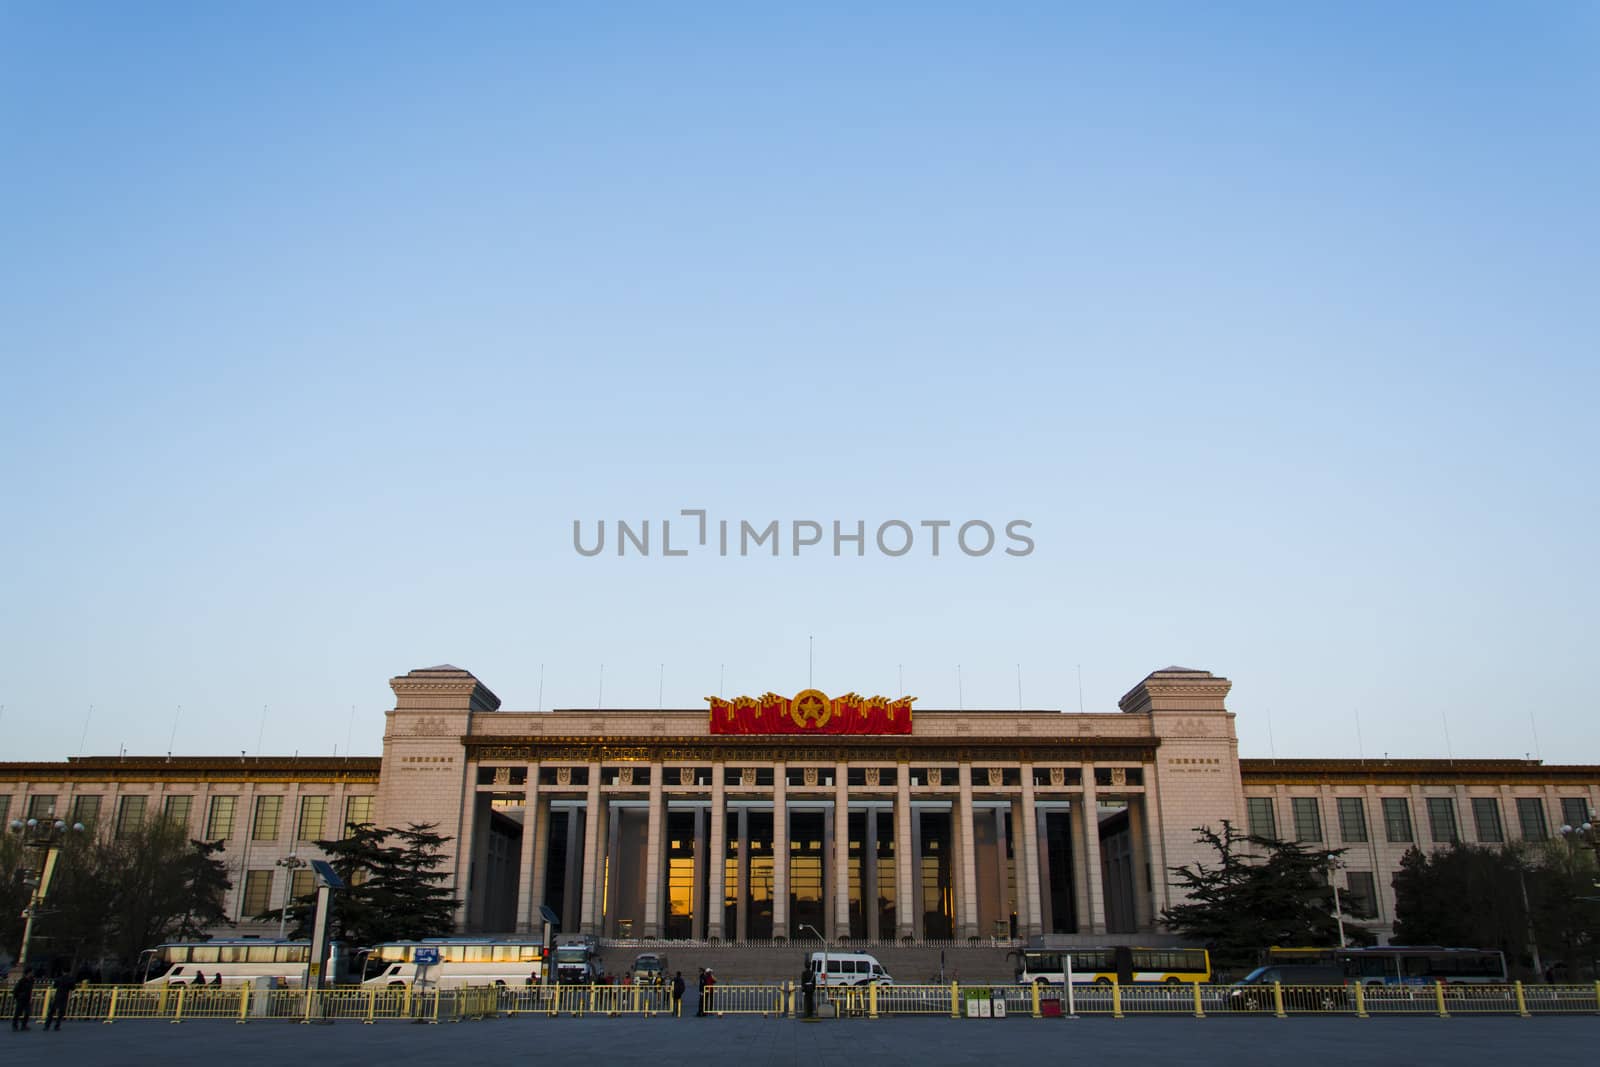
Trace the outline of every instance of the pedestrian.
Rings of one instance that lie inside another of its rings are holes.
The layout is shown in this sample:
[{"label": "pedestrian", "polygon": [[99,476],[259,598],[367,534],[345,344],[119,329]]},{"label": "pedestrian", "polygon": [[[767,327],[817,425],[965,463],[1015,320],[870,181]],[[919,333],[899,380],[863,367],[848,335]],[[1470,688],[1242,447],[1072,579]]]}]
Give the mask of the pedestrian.
[{"label": "pedestrian", "polygon": [[682,1001],[686,987],[686,984],[681,971],[678,971],[672,981],[671,989],[675,1015],[681,1018],[682,1010]]},{"label": "pedestrian", "polygon": [[804,1016],[809,1019],[815,1017],[815,973],[808,961],[802,972],[801,985],[804,1001]]},{"label": "pedestrian", "polygon": [[203,986],[205,983],[205,977],[202,971],[197,970],[192,983],[196,986]]},{"label": "pedestrian", "polygon": [[699,970],[697,978],[698,992],[697,1015],[703,1017],[706,1013],[706,1002],[707,974],[706,969],[702,967]]},{"label": "pedestrian", "polygon": [[53,1021],[55,1031],[61,1030],[61,1024],[66,1016],[70,999],[77,982],[69,972],[63,970],[53,981],[53,995],[47,1013],[44,1027],[46,1031],[50,1030]]},{"label": "pedestrian", "polygon": [[12,991],[15,1005],[11,1026],[14,1031],[28,1029],[31,1016],[34,979],[30,972],[24,971],[15,984]]},{"label": "pedestrian", "polygon": [[213,977],[211,983],[212,987],[222,987],[222,976],[220,972],[217,972]]},{"label": "pedestrian", "polygon": [[711,1014],[715,1012],[714,1001],[714,989],[716,982],[713,969],[708,967],[705,971],[705,984],[702,995],[703,1014]]}]

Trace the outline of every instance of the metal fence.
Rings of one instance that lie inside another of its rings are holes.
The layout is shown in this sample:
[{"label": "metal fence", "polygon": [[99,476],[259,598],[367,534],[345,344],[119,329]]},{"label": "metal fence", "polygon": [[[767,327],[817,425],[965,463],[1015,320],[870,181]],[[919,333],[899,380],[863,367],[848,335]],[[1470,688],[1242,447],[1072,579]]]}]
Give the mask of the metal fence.
[{"label": "metal fence", "polygon": [[[319,1022],[345,1020],[369,1023],[392,1020],[452,1022],[500,1014],[496,986],[419,991],[409,987],[394,989],[340,987],[315,991],[292,989],[255,989],[248,985],[229,987],[166,985],[158,986],[81,986],[72,991],[65,1016],[69,1020],[111,1023],[153,1018],[173,1023],[200,1020]],[[31,1000],[35,1020],[47,1018],[56,996],[54,989],[37,990]],[[0,991],[0,1011],[8,1018],[14,1014],[15,1002],[12,990]]]},{"label": "metal fence", "polygon": [[[1340,1015],[1355,1018],[1400,1015],[1505,1015],[1600,1014],[1600,983],[1560,985],[1399,985],[1243,986],[1189,983],[1123,985],[1114,983],[1072,986],[996,984],[881,985],[816,989],[814,1001],[819,1014],[847,1019],[909,1016],[1054,1018],[1063,1016],[1248,1015],[1283,1018],[1306,1015]],[[173,1023],[195,1020],[376,1023],[382,1021],[452,1022],[510,1015],[557,1017],[591,1015],[651,1017],[678,1013],[669,985],[574,985],[480,986],[451,989],[339,987],[317,991],[204,986],[80,986],[72,992],[65,1018],[80,1021],[162,1020]],[[718,984],[710,989],[703,1006],[710,1015],[802,1015],[805,1001],[799,986],[787,984]],[[54,989],[42,988],[32,998],[34,1017],[42,1022],[55,998]],[[9,1019],[15,1006],[11,989],[0,990],[0,1014]]]}]

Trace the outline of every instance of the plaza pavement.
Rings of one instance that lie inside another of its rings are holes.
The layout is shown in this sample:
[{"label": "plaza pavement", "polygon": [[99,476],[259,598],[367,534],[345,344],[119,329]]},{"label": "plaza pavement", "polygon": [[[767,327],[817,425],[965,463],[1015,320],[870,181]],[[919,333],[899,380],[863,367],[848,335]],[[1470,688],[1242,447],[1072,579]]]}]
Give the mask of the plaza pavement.
[{"label": "plaza pavement", "polygon": [[1349,1018],[1174,1018],[1047,1020],[882,1019],[809,1022],[751,1017],[690,1018],[510,1018],[432,1026],[410,1023],[304,1025],[285,1023],[157,1022],[69,1023],[60,1033],[0,1031],[0,1065],[160,1064],[223,1067],[294,1064],[329,1065],[573,1063],[589,1066],[681,1064],[739,1067],[934,1067],[939,1064],[1014,1067],[1079,1063],[1117,1067],[1145,1064],[1304,1067],[1315,1064],[1516,1065],[1544,1067],[1600,1063],[1600,1017],[1355,1019]]}]

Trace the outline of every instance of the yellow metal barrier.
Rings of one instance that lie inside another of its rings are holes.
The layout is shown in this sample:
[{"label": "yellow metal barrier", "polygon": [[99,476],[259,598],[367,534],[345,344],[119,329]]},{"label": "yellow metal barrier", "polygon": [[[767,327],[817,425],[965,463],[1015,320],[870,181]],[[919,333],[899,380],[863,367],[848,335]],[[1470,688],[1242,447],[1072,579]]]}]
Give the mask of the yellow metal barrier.
[{"label": "yellow metal barrier", "polygon": [[[650,1016],[675,1012],[669,986],[476,986],[450,990],[340,986],[309,993],[299,989],[255,989],[249,986],[78,986],[68,1004],[67,1019],[108,1023],[160,1019],[174,1024],[192,1020],[269,1021],[351,1021],[369,1025],[394,1019],[434,1023],[495,1018],[502,1014]],[[1560,1014],[1594,1014],[1600,1010],[1600,984],[1549,985],[1516,982],[1494,985],[1430,983],[1426,985],[1262,986],[1121,984],[1077,985],[1073,989],[1078,1014],[1111,1016],[1184,1015],[1201,1019],[1213,1014],[1248,1013],[1277,1017],[1327,1013],[1365,1019],[1373,1015],[1499,1015],[1524,1018]],[[962,1015],[966,999],[1005,1000],[1007,1016],[1045,1018],[1042,1002],[1059,991],[1019,985],[949,985],[879,985],[827,990],[840,1014],[874,1019],[899,1015]],[[715,987],[709,1007],[713,1014],[783,1015],[800,1009],[800,997],[782,985],[723,985]],[[49,1009],[54,990],[34,998],[41,1020]],[[8,1014],[12,1001],[9,990],[0,990],[0,1008]]]}]

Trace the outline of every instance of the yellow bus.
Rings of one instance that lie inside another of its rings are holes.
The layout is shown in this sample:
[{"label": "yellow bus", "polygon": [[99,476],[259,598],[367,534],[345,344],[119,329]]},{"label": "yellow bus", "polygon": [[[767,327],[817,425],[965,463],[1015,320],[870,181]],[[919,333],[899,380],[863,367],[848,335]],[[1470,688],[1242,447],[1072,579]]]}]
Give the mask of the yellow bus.
[{"label": "yellow bus", "polygon": [[1209,955],[1204,948],[1151,948],[1115,946],[1061,949],[1028,949],[1012,953],[1016,958],[1016,981],[1021,984],[1065,984],[1070,969],[1072,983],[1110,984],[1114,979],[1120,982],[1170,983],[1209,982],[1211,978]]}]

